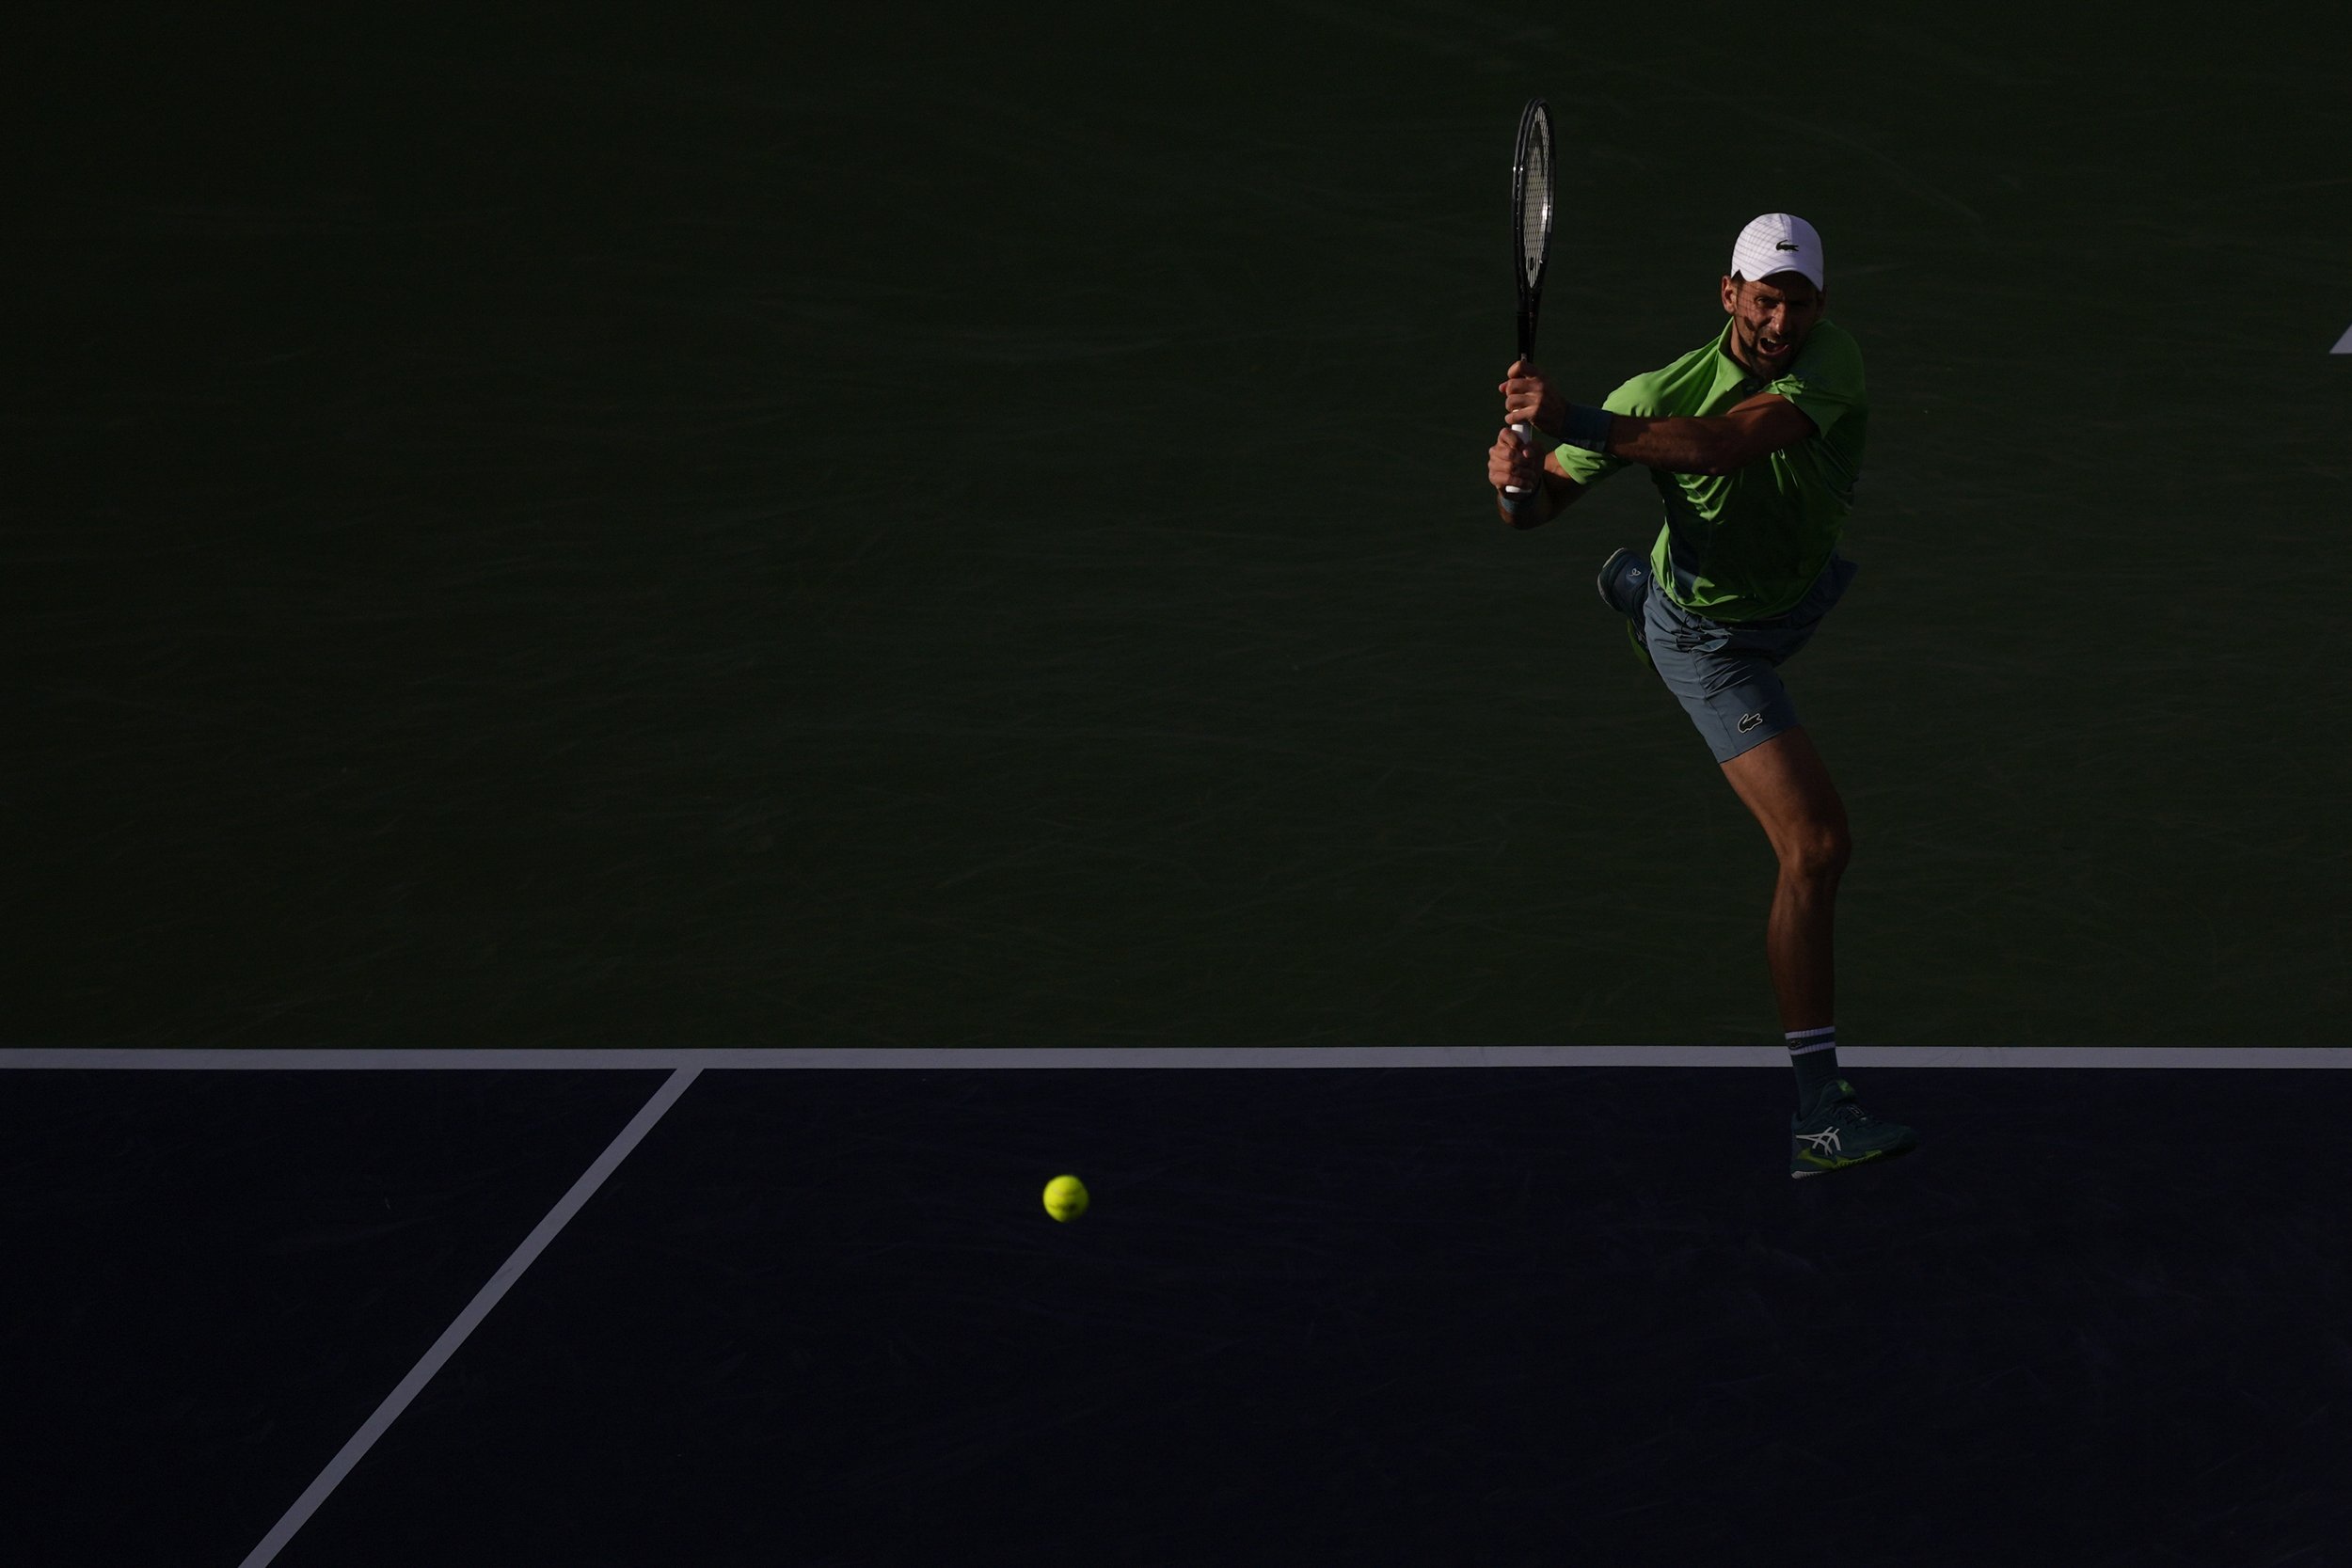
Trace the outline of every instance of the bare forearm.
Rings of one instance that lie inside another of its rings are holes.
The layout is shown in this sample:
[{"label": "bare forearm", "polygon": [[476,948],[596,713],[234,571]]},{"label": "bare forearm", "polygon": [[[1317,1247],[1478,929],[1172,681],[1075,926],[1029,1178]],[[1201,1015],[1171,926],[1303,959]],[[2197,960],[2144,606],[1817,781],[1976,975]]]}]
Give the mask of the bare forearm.
[{"label": "bare forearm", "polygon": [[1728,474],[1816,435],[1811,418],[1793,403],[1777,394],[1765,393],[1750,399],[1723,415],[1703,418],[1615,416],[1609,426],[1606,444],[1609,454],[1661,471],[1711,476]]},{"label": "bare forearm", "polygon": [[1652,418],[1618,414],[1611,422],[1606,448],[1609,455],[1655,469],[1678,473],[1720,475],[1741,464],[1732,462],[1729,422],[1722,420],[1680,417]]}]

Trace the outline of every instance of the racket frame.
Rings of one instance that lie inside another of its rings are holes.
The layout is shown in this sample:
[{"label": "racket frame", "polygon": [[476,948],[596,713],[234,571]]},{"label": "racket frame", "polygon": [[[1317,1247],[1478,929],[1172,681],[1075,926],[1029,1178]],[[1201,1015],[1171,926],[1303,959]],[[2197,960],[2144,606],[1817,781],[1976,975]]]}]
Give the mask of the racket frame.
[{"label": "racket frame", "polygon": [[[1532,358],[1535,341],[1542,290],[1552,235],[1555,200],[1553,142],[1548,105],[1543,98],[1532,98],[1523,108],[1515,149],[1512,183],[1512,218],[1515,270],[1518,282],[1518,356],[1523,361]],[[1528,204],[1532,183],[1540,181],[1539,238],[1531,260],[1526,243]],[[1539,163],[1532,177],[1530,166],[1532,156]]]},{"label": "racket frame", "polygon": [[[1511,207],[1515,276],[1518,294],[1518,360],[1523,364],[1532,359],[1536,337],[1543,284],[1552,238],[1556,191],[1550,116],[1545,99],[1531,98],[1522,109],[1514,152]],[[1527,241],[1530,195],[1540,200],[1538,237],[1531,258]],[[1511,430],[1529,450],[1536,450],[1539,438],[1531,424],[1518,423]],[[1516,498],[1530,493],[1506,484],[1505,494]],[[1545,441],[1541,449],[1548,451],[1551,443]]]}]

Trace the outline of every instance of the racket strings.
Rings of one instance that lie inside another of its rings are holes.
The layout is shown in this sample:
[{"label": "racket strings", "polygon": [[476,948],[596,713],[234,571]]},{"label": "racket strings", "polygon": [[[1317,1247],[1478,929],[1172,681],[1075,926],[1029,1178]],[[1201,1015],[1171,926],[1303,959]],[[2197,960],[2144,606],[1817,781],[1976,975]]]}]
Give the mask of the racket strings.
[{"label": "racket strings", "polygon": [[1545,264],[1551,227],[1552,208],[1552,184],[1548,136],[1539,136],[1530,150],[1521,198],[1520,242],[1523,264],[1532,284]]}]

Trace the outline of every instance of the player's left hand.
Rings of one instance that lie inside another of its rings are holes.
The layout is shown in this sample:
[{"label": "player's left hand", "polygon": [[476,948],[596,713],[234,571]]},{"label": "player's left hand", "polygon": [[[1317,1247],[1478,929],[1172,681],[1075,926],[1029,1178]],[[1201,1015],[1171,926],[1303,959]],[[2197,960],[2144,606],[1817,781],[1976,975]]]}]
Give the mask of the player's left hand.
[{"label": "player's left hand", "polygon": [[1568,400],[1552,387],[1540,370],[1530,362],[1515,360],[1498,389],[1504,399],[1504,421],[1506,425],[1529,424],[1548,435],[1560,429],[1565,421]]}]

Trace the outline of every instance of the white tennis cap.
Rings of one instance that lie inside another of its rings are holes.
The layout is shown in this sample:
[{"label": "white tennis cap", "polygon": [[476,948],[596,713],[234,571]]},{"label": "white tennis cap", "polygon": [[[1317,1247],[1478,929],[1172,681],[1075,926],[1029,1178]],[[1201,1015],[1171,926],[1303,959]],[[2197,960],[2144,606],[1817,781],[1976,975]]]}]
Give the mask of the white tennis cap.
[{"label": "white tennis cap", "polygon": [[1734,245],[1730,272],[1746,280],[1759,280],[1773,274],[1793,271],[1804,277],[1819,289],[1825,288],[1825,268],[1820,236],[1809,222],[1791,214],[1776,213],[1759,215],[1744,227]]}]

